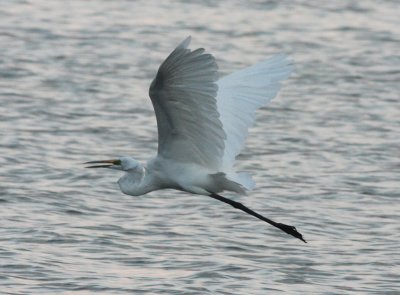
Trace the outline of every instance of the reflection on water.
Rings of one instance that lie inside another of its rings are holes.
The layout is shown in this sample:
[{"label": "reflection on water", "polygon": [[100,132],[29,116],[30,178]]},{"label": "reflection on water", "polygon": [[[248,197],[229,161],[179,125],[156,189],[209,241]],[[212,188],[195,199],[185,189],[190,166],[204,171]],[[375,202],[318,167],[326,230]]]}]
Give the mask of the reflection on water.
[{"label": "reflection on water", "polygon": [[[0,259],[0,282],[2,291],[12,293],[60,293],[68,291],[149,294],[260,294],[286,292],[295,294],[394,293],[400,289],[398,272],[399,224],[399,97],[400,89],[398,15],[397,2],[347,1],[326,5],[313,1],[239,3],[230,1],[188,3],[184,2],[164,3],[153,1],[94,1],[14,1],[0,7],[0,100],[0,143],[2,155],[0,159]],[[296,69],[278,98],[262,110],[238,164],[241,169],[252,171],[259,185],[252,194],[235,198],[271,218],[296,226],[310,242],[305,245],[254,219],[211,199],[172,191],[162,191],[139,197],[126,196],[120,193],[115,182],[119,176],[115,171],[87,171],[79,164],[85,161],[122,155],[132,155],[144,162],[156,152],[156,124],[147,90],[159,64],[174,46],[187,35],[193,35],[193,46],[205,47],[216,56],[223,74],[256,62],[275,52],[286,52],[294,59]]]}]

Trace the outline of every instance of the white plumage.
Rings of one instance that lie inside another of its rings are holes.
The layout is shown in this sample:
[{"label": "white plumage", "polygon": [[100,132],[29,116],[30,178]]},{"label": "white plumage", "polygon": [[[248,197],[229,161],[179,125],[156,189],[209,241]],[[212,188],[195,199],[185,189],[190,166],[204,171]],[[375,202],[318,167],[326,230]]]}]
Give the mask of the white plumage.
[{"label": "white plumage", "polygon": [[[264,105],[276,95],[280,87],[280,81],[288,77],[291,70],[288,60],[284,55],[278,55],[261,63],[236,72],[218,80],[218,68],[215,60],[212,55],[204,53],[204,49],[199,49],[192,51],[187,48],[190,42],[189,36],[172,52],[162,64],[150,88],[150,94],[156,114],[159,132],[159,139],[158,156],[181,163],[194,163],[201,166],[210,174],[220,173],[215,177],[221,186],[230,184],[230,188],[237,192],[242,193],[253,188],[254,184],[250,176],[244,173],[237,174],[232,168],[236,157],[241,151],[248,133],[248,128],[253,125],[257,109]],[[229,189],[226,187],[216,188],[216,192]],[[225,174],[228,181],[223,180]],[[229,182],[236,182],[239,186]],[[207,190],[204,194],[210,194]]]},{"label": "white plumage", "polygon": [[224,140],[226,136],[222,127],[216,105],[216,97],[218,89],[216,82],[218,78],[217,65],[212,55],[204,53],[204,48],[191,51],[187,48],[190,41],[190,36],[176,48],[161,65],[155,78],[151,84],[149,93],[156,113],[158,129],[158,156],[180,162],[187,163],[195,163],[209,169],[217,171],[220,167],[224,148]]},{"label": "white plumage", "polygon": [[223,128],[227,136],[225,142],[225,146],[221,169],[229,169],[234,165],[235,158],[240,152],[243,147],[246,138],[248,134],[248,128],[254,124],[256,110],[263,106],[275,97],[281,86],[280,82],[288,77],[292,69],[288,59],[285,55],[279,54],[258,64],[241,70],[224,77],[217,82],[218,87],[217,106]]},{"label": "white plumage", "polygon": [[158,130],[158,154],[144,166],[128,156],[113,160],[87,162],[103,165],[88,166],[91,168],[110,168],[127,172],[118,181],[120,188],[126,195],[140,195],[159,189],[171,188],[212,197],[265,221],[303,240],[300,234],[292,227],[269,220],[241,204],[218,195],[218,193],[225,190],[243,194],[254,187],[254,183],[249,175],[236,172],[233,166],[236,158],[243,146],[248,133],[248,128],[254,124],[256,110],[275,97],[280,87],[280,82],[289,76],[292,67],[285,55],[277,55],[263,62],[233,73],[218,80],[218,68],[214,57],[201,49],[192,50],[188,49],[191,38],[188,37],[171,53],[161,65],[150,87],[149,93],[156,114]]}]

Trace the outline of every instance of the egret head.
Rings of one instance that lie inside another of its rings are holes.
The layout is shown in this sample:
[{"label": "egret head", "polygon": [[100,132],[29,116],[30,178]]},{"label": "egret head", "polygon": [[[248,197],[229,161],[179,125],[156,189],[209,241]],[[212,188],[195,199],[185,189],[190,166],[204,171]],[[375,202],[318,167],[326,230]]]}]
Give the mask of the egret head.
[{"label": "egret head", "polygon": [[120,157],[119,159],[103,160],[87,162],[83,164],[98,164],[96,165],[87,166],[86,168],[106,168],[120,170],[125,171],[129,171],[134,170],[141,166],[139,162],[132,158],[128,157]]}]

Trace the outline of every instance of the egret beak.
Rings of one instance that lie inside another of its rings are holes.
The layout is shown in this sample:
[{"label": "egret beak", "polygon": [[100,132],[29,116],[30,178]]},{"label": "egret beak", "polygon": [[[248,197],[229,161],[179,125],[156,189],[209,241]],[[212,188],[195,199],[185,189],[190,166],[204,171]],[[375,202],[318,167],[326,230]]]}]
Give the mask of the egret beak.
[{"label": "egret beak", "polygon": [[86,168],[110,168],[114,166],[118,166],[121,165],[121,161],[118,159],[114,159],[110,160],[107,160],[91,161],[83,163],[84,164],[103,164],[101,165],[93,165],[85,167]]}]

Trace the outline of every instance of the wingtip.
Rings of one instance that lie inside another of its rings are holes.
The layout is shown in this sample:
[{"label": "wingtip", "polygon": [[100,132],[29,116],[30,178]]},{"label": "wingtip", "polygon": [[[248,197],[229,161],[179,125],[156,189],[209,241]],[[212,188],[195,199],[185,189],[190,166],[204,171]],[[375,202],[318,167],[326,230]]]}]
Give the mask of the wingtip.
[{"label": "wingtip", "polygon": [[190,35],[184,39],[180,44],[178,47],[178,48],[182,48],[186,49],[189,45],[191,41],[192,37]]}]

